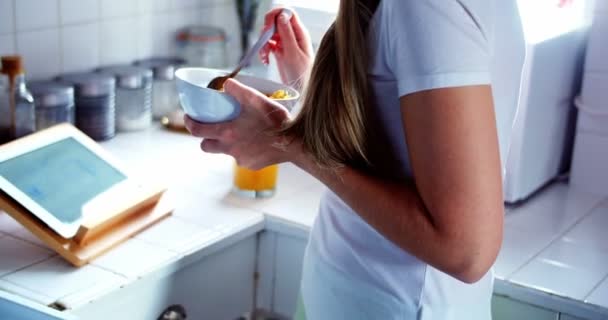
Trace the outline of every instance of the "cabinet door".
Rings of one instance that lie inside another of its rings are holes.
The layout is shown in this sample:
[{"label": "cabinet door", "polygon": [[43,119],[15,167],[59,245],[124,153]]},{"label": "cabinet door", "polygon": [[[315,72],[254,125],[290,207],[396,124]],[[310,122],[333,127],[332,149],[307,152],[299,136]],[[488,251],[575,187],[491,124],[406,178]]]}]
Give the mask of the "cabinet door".
[{"label": "cabinet door", "polygon": [[0,319],[23,320],[75,320],[76,318],[58,311],[49,308],[30,301],[24,298],[0,290]]},{"label": "cabinet door", "polygon": [[294,315],[296,309],[297,301],[299,294],[304,254],[307,243],[307,239],[295,237],[280,234],[277,236],[276,259],[274,298],[274,306],[273,311],[286,316],[290,317]]},{"label": "cabinet door", "polygon": [[93,320],[155,320],[169,305],[181,305],[186,309],[187,319],[233,319],[253,309],[253,278],[255,259],[256,240],[254,235],[188,265],[180,266],[179,262],[173,267],[176,271],[168,275],[160,276],[150,275],[136,281],[110,294],[73,311],[80,319]]},{"label": "cabinet door", "polygon": [[539,307],[531,305],[511,299],[510,298],[498,295],[494,295],[492,302],[492,316],[493,320],[559,320],[559,313]]}]

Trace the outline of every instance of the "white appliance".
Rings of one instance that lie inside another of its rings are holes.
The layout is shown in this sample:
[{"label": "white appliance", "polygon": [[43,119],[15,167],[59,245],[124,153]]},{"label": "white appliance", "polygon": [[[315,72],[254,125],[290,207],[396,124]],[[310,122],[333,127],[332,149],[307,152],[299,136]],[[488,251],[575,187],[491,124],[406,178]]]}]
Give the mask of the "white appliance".
[{"label": "white appliance", "polygon": [[577,124],[577,128],[570,180],[570,185],[583,191],[604,196],[608,194],[608,58],[608,43],[605,39],[608,35],[608,0],[599,0],[596,9],[590,33],[585,64],[585,70],[583,78],[583,86],[580,97],[576,101],[579,110]]},{"label": "white appliance", "polygon": [[573,104],[574,98],[579,91],[588,31],[588,1],[576,0],[563,7],[557,5],[558,1],[550,0],[518,0],[526,44],[526,56],[523,70],[518,114],[514,124],[510,150],[507,158],[504,191],[505,202],[512,203],[521,202],[568,169],[571,156],[576,113]]}]

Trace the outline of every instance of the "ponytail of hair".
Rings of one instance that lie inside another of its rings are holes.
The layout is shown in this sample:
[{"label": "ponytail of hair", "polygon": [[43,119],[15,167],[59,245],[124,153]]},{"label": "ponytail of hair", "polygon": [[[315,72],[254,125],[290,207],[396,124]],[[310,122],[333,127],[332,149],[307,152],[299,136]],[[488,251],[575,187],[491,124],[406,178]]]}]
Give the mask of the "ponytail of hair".
[{"label": "ponytail of hair", "polygon": [[318,165],[325,167],[337,167],[347,164],[369,164],[366,145],[368,130],[367,117],[370,98],[370,89],[367,75],[368,63],[368,51],[367,32],[373,11],[378,4],[378,0],[341,0],[337,17],[321,41],[305,91],[301,109],[293,121],[287,123],[280,133],[301,139],[304,149],[310,153]]}]

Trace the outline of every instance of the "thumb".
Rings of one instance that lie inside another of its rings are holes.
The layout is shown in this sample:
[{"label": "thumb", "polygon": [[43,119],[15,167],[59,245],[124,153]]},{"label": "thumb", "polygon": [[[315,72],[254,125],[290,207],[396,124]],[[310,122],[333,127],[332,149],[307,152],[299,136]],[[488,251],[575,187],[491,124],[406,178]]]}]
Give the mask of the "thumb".
[{"label": "thumb", "polygon": [[299,48],[295,32],[294,31],[289,17],[286,13],[282,13],[277,16],[277,27],[283,49],[289,52],[290,51]]},{"label": "thumb", "polygon": [[256,107],[264,101],[265,96],[260,92],[250,87],[245,85],[234,79],[227,79],[224,85],[224,91],[231,96],[234,97],[241,106],[241,107],[256,106]]},{"label": "thumb", "polygon": [[273,121],[271,122],[282,124],[285,120],[289,118],[289,111],[279,103],[272,101],[262,93],[257,90],[247,86],[233,79],[227,79],[224,85],[225,92],[235,98],[241,106],[243,112],[256,110],[262,112],[267,117]]}]

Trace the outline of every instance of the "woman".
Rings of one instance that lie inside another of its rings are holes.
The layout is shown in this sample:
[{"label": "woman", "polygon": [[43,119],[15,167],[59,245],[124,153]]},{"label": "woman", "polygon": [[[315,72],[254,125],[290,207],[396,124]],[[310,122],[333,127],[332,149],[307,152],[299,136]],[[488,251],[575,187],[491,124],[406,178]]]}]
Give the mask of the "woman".
[{"label": "woman", "polygon": [[186,119],[189,132],[204,139],[201,145],[203,152],[231,154],[240,165],[255,169],[282,162],[291,162],[323,182],[330,189],[323,197],[305,257],[301,288],[300,318],[314,319],[490,319],[490,303],[493,282],[491,270],[501,245],[503,218],[501,160],[506,156],[511,125],[515,114],[523,55],[523,42],[515,0],[341,0],[338,17],[321,43],[308,80],[303,80],[311,62],[310,40],[297,15],[288,20],[277,8],[266,15],[266,28],[278,17],[278,33],[260,54],[266,63],[270,53],[276,56],[283,81],[292,84],[305,84],[306,90],[301,108],[295,117],[259,93],[235,81],[227,82],[224,89],[244,106],[241,116],[230,123],[207,125]]}]

